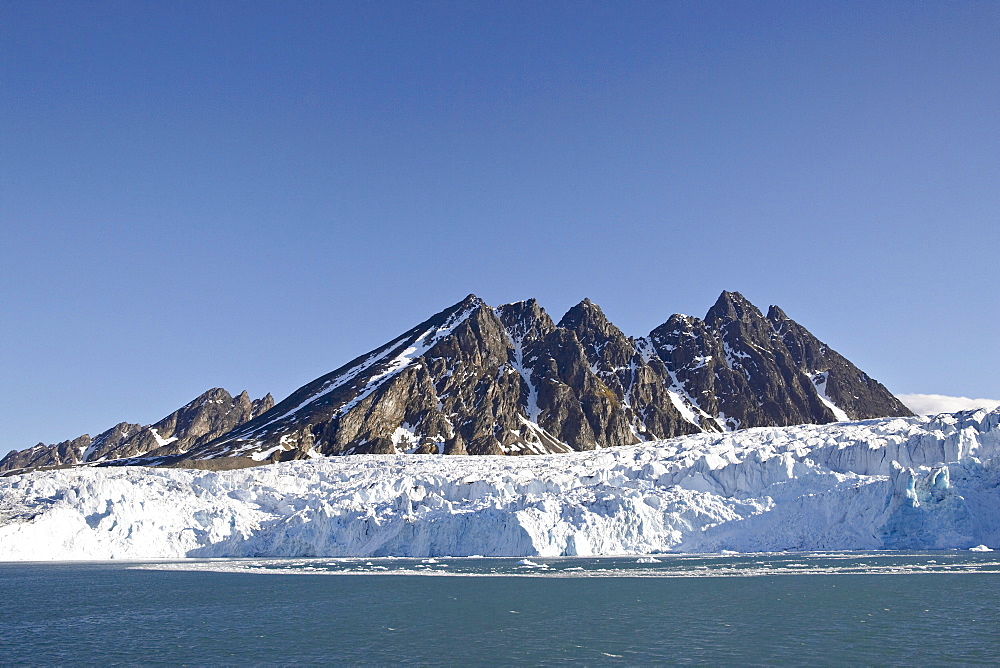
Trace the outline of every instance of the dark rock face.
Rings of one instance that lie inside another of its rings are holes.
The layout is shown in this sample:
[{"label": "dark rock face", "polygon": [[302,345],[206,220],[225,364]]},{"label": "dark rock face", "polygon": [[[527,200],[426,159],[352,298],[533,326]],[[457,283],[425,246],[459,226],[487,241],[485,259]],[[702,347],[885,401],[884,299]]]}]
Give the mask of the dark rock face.
[{"label": "dark rock face", "polygon": [[24,469],[28,470],[40,467],[56,467],[72,465],[80,462],[80,455],[91,445],[91,439],[87,434],[74,439],[65,441],[52,445],[41,443],[21,451],[10,451],[0,462],[0,473],[7,471]]},{"label": "dark rock face", "polygon": [[[574,332],[583,349],[586,361],[606,390],[597,394],[610,399],[608,392],[614,397],[611,401],[609,421],[606,443],[615,444],[667,438],[699,431],[696,426],[683,418],[669,395],[670,379],[663,365],[657,360],[646,360],[633,341],[607,320],[600,308],[587,299],[565,313],[559,325]],[[618,406],[623,414],[618,416]]]},{"label": "dark rock face", "polygon": [[533,454],[608,447],[710,430],[834,421],[844,414],[851,419],[880,415],[906,415],[910,413],[887,391],[774,308],[768,318],[738,293],[725,292],[703,320],[676,315],[643,339],[633,340],[608,321],[600,308],[587,299],[570,309],[556,325],[534,299],[492,308],[473,295],[436,315],[386,345],[301,388],[272,409],[213,442],[189,450],[189,460],[247,456],[271,460],[358,453],[475,454]]},{"label": "dark rock face", "polygon": [[0,463],[0,472],[107,461],[135,457],[153,457],[177,454],[216,438],[274,406],[273,398],[269,394],[260,399],[251,400],[245,391],[235,398],[223,389],[215,388],[203,394],[188,404],[152,425],[145,426],[123,422],[91,439],[88,435],[50,446],[41,443],[29,449],[9,453]]},{"label": "dark rock face", "polygon": [[776,334],[788,350],[797,367],[809,376],[811,381],[821,388],[830,401],[845,412],[850,419],[859,420],[890,416],[911,415],[910,411],[880,383],[871,378],[838,353],[817,339],[803,327],[791,319],[778,307],[771,306],[767,316]]},{"label": "dark rock face", "polygon": [[724,292],[703,320],[676,315],[651,333],[646,343],[666,365],[674,381],[673,390],[681,396],[704,428],[726,429],[830,422],[912,414],[890,392],[773,306],[766,317],[739,293]]},{"label": "dark rock face", "polygon": [[307,385],[263,415],[186,456],[199,459],[242,453],[275,453],[281,458],[353,453],[538,454],[607,447],[697,431],[668,401],[663,381],[639,355],[625,336],[606,320],[598,308],[587,301],[572,310],[558,327],[534,300],[492,308],[473,295],[424,322],[391,343]]},{"label": "dark rock face", "polygon": [[526,413],[520,410],[529,395],[524,378],[515,368],[512,341],[495,311],[472,295],[438,314],[392,342],[301,388],[271,410],[215,442],[188,454],[193,458],[215,457],[230,452],[277,451],[284,458],[323,454],[381,453],[513,454],[521,450],[532,452],[568,451],[570,447],[541,427],[525,423]]},{"label": "dark rock face", "polygon": [[493,308],[471,295],[375,350],[305,385],[276,406],[270,396],[252,402],[245,392],[234,399],[223,390],[212,390],[148,428],[124,423],[96,437],[12,453],[0,463],[0,470],[97,461],[133,462],[138,457],[157,464],[207,466],[214,460],[227,469],[241,464],[360,453],[469,454],[507,455],[553,453],[617,446],[699,432],[911,414],[891,393],[773,306],[766,317],[739,293],[724,292],[703,320],[676,314],[644,338],[630,339],[609,321],[598,306],[586,300],[570,309],[556,325],[534,299]]}]

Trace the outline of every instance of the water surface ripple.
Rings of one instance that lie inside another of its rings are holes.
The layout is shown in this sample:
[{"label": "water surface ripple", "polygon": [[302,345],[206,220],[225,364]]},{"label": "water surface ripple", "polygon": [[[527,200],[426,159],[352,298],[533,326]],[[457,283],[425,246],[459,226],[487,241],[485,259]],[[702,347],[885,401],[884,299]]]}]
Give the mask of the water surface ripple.
[{"label": "water surface ripple", "polygon": [[585,559],[372,559],[218,560],[136,564],[104,563],[0,564],[0,664],[178,664],[201,665],[382,664],[460,665],[557,664],[614,665],[667,664],[992,664],[1000,654],[1000,561],[991,553],[929,552],[909,553],[721,555],[665,555]]}]

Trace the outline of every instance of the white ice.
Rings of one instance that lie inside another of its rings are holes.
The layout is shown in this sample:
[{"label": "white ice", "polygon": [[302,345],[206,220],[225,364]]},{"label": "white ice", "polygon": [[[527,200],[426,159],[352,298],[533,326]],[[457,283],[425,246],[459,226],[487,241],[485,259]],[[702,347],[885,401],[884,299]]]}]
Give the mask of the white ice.
[{"label": "white ice", "polygon": [[525,457],[414,455],[363,455],[295,461],[225,472],[133,467],[81,467],[0,478],[0,560],[158,559],[191,557],[464,556],[648,555],[668,551],[710,552],[739,551],[999,548],[1000,534],[1000,409],[941,415],[703,434],[589,452]]}]

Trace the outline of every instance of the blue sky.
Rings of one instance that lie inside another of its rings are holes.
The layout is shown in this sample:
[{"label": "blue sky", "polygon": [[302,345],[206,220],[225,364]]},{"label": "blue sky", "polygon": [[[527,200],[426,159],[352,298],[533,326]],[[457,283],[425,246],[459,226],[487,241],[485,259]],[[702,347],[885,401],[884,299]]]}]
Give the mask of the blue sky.
[{"label": "blue sky", "polygon": [[895,392],[995,397],[1000,395],[998,243],[1000,236],[1000,6],[995,2],[681,2],[67,3],[6,1],[0,8],[0,451],[97,433],[120,421],[153,422],[212,386],[279,398],[474,291],[492,305],[535,296],[556,317],[587,296],[627,333],[641,336],[677,311],[702,316],[723,289],[740,291],[763,309],[774,303]]}]

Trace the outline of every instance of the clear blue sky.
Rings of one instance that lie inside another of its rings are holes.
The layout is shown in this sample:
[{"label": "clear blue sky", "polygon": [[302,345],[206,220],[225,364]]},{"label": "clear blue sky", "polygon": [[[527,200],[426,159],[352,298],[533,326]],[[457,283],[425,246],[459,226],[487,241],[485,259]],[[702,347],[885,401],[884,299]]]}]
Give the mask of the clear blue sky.
[{"label": "clear blue sky", "polygon": [[894,391],[994,397],[1000,394],[1000,272],[1000,3],[991,2],[132,2],[3,1],[0,10],[0,452],[99,432],[121,420],[152,423],[212,386],[278,398],[473,292],[494,305],[535,296],[556,317],[585,296],[593,299],[627,334],[643,335],[676,311],[702,316],[723,289],[740,291],[765,310],[773,302]]}]

